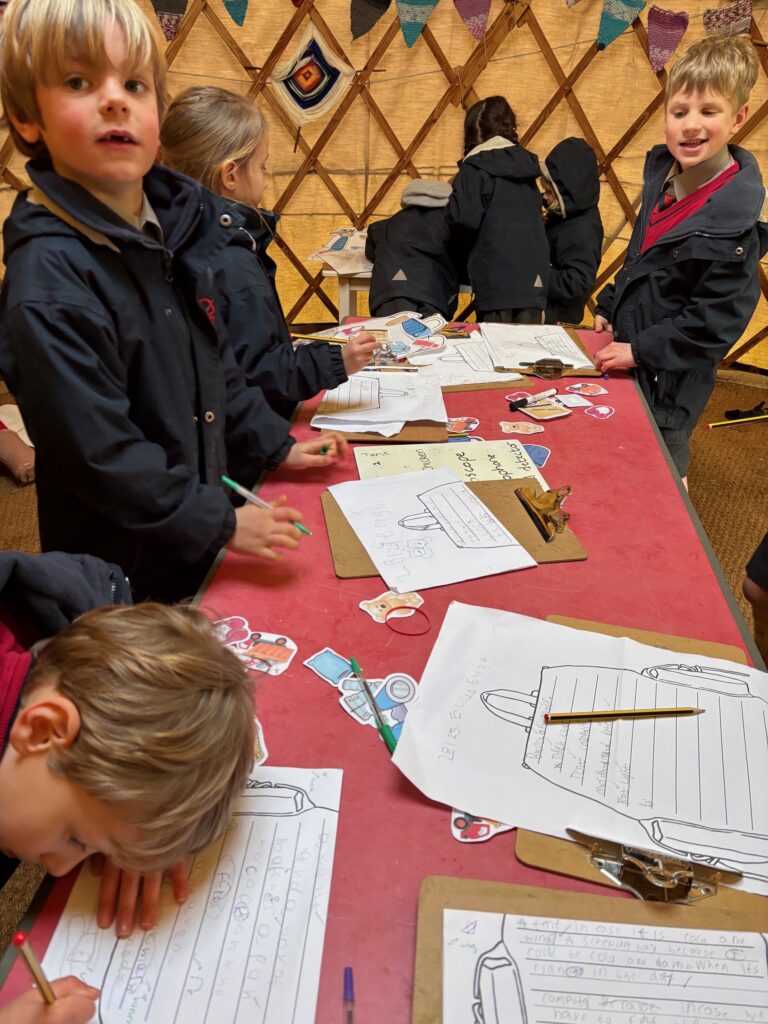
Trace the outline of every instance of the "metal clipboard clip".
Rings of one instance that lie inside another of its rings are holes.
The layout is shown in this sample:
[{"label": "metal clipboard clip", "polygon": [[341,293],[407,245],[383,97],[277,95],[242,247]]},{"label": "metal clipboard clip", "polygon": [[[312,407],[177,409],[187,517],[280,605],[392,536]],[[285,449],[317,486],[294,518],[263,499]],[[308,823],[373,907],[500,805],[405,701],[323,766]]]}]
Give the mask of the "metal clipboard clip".
[{"label": "metal clipboard clip", "polygon": [[732,884],[742,878],[741,873],[733,870],[725,871],[709,865],[701,864],[602,838],[590,836],[568,828],[569,836],[588,849],[589,862],[617,886],[629,891],[641,900],[669,903],[692,903],[717,894],[719,883]]}]

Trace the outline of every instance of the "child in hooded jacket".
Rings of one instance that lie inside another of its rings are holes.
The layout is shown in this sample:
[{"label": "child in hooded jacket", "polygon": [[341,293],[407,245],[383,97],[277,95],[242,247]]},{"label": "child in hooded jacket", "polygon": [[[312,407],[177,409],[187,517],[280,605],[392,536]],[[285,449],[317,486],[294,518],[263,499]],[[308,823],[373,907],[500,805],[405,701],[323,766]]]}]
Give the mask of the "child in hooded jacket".
[{"label": "child in hooded jacket", "polygon": [[550,249],[550,268],[545,323],[580,324],[586,302],[594,287],[600,260],[603,237],[603,227],[598,206],[600,188],[597,161],[593,150],[582,138],[571,137],[559,142],[541,164],[543,195],[545,206],[545,230]]},{"label": "child in hooded jacket", "polygon": [[195,179],[227,201],[242,223],[230,233],[229,244],[219,250],[211,266],[225,300],[220,309],[238,362],[249,384],[260,388],[274,410],[289,418],[297,403],[327,388],[334,388],[368,363],[378,344],[371,335],[361,334],[343,346],[315,342],[294,348],[275,285],[276,266],[267,250],[276,233],[277,214],[258,208],[265,188],[269,141],[266,123],[258,109],[247,97],[218,87],[204,85],[191,87],[174,98],[161,123],[161,144],[164,163]]},{"label": "child in hooded jacket", "polygon": [[540,169],[537,157],[519,145],[515,114],[502,96],[492,96],[475,104],[466,114],[464,130],[464,154],[448,205],[448,218],[456,237],[457,244],[468,249],[468,274],[476,299],[478,321],[499,322],[540,323],[546,305],[549,265],[549,249],[541,215],[541,199],[537,184]]},{"label": "child in hooded jacket", "polygon": [[390,218],[369,224],[365,253],[373,265],[368,308],[373,316],[386,316],[405,311],[414,311],[426,316],[439,312],[447,321],[452,319],[456,309],[459,286],[452,235],[446,215],[446,209],[452,190],[450,183],[426,179],[415,179],[406,186],[401,197],[402,209]]}]

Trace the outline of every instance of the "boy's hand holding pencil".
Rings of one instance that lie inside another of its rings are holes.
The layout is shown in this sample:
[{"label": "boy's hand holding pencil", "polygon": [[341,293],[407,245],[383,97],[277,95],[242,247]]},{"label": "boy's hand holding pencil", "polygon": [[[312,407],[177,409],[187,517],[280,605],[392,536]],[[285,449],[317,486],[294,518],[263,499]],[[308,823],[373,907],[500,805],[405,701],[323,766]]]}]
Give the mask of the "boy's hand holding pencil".
[{"label": "boy's hand holding pencil", "polygon": [[87,1024],[93,1019],[96,1012],[96,1001],[100,992],[72,976],[54,980],[51,984],[56,1000],[51,1006],[47,1005],[38,989],[32,989],[0,1010],[0,1024]]},{"label": "boy's hand holding pencil", "polygon": [[339,432],[324,432],[318,436],[307,440],[296,442],[291,448],[283,463],[284,467],[296,470],[326,467],[347,456],[348,444],[346,438]]},{"label": "boy's hand holding pencil", "polygon": [[267,509],[251,504],[236,509],[236,530],[225,547],[234,552],[271,560],[280,560],[283,555],[275,548],[297,549],[302,532],[293,524],[302,519],[301,512],[285,505],[285,497],[281,498]]},{"label": "boy's hand holding pencil", "polygon": [[371,333],[363,332],[349,339],[343,349],[342,356],[346,372],[350,376],[369,364],[373,356],[380,346],[378,341]]}]

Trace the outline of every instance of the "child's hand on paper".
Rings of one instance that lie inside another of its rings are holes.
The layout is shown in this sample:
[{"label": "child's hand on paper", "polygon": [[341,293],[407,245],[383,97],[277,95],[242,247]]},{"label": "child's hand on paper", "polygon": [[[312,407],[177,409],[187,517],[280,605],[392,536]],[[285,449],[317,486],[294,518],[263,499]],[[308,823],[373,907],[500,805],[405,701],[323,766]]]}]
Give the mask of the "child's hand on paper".
[{"label": "child's hand on paper", "polygon": [[346,373],[350,376],[369,364],[373,355],[380,347],[378,340],[371,333],[361,332],[350,339],[343,347],[343,360]]},{"label": "child's hand on paper", "polygon": [[270,560],[279,560],[282,556],[275,548],[296,549],[302,534],[293,524],[303,518],[300,512],[285,505],[285,498],[281,497],[270,509],[263,509],[250,503],[236,509],[236,529],[226,546],[230,550],[242,554],[264,558]]},{"label": "child's hand on paper", "polygon": [[0,1010],[0,1024],[88,1024],[94,1017],[99,990],[87,985],[72,975],[53,981],[51,985],[57,1001],[50,1007],[46,1004],[38,989],[32,989]]},{"label": "child's hand on paper", "polygon": [[[91,867],[94,874],[101,875],[101,881],[97,914],[97,922],[100,928],[109,928],[114,921],[116,935],[121,938],[131,935],[137,922],[137,904],[139,909],[138,916],[139,927],[146,931],[154,927],[158,920],[163,872],[159,871],[142,874],[122,870],[100,854],[91,857]],[[188,867],[186,859],[181,859],[168,870],[176,902],[180,904],[185,902],[189,894]]]},{"label": "child's hand on paper", "polygon": [[629,369],[637,366],[632,353],[630,344],[613,341],[595,354],[594,358],[597,369],[601,372],[623,369]]},{"label": "child's hand on paper", "polygon": [[612,324],[604,317],[596,314],[594,322],[594,332],[599,333],[604,331],[613,332]]},{"label": "child's hand on paper", "polygon": [[346,457],[348,449],[348,442],[342,434],[335,432],[326,432],[308,440],[297,442],[292,446],[283,464],[287,468],[300,470],[312,468],[322,468],[330,465]]}]

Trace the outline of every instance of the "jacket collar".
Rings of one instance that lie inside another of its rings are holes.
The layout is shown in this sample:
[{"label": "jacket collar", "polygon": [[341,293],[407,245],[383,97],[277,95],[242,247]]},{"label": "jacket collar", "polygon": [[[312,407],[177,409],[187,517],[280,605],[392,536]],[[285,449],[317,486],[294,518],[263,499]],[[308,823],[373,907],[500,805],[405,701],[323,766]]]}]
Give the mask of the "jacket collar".
[{"label": "jacket collar", "polygon": [[511,148],[516,145],[508,139],[501,136],[495,136],[479,144],[462,157],[465,160],[479,153],[502,148]]}]

